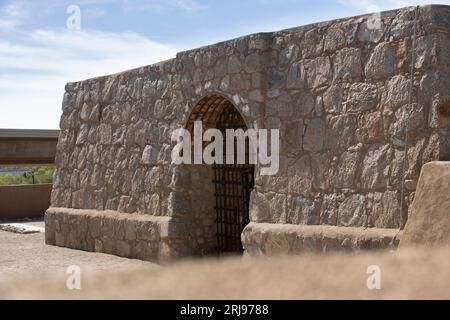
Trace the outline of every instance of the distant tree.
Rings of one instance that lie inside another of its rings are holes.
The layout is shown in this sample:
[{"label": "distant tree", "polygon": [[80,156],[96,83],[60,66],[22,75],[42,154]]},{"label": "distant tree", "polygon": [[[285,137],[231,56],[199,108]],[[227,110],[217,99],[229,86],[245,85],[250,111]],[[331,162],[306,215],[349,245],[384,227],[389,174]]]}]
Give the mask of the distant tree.
[{"label": "distant tree", "polygon": [[20,184],[20,180],[18,175],[10,174],[0,174],[0,185],[5,185]]},{"label": "distant tree", "polygon": [[54,166],[48,166],[46,167],[41,167],[35,168],[34,174],[36,181],[36,183],[52,183],[53,181]]},{"label": "distant tree", "polygon": [[34,167],[29,171],[23,174],[0,174],[0,185],[23,184],[29,184],[52,183],[53,179],[54,166],[43,166],[41,167]]}]

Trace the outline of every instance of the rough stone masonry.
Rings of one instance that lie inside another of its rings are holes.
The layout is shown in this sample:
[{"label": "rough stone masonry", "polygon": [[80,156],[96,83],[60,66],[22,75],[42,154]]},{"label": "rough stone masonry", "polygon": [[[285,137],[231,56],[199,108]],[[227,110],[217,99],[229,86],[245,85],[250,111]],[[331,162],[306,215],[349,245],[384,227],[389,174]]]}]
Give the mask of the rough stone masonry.
[{"label": "rough stone masonry", "polygon": [[[421,167],[425,163],[436,160],[449,160],[450,154],[450,6],[431,5],[418,8],[410,7],[386,12],[319,23],[271,33],[259,33],[179,53],[173,59],[125,72],[66,85],[63,103],[51,205],[46,214],[46,243],[54,245],[156,261],[212,253],[217,245],[215,208],[214,175],[210,165],[171,165],[171,132],[189,125],[193,114],[201,115],[198,105],[207,105],[212,96],[218,107],[227,103],[237,110],[248,128],[279,128],[281,138],[280,170],[276,176],[260,176],[256,166],[249,210],[250,222],[242,232],[242,244],[247,254],[299,253],[309,249],[322,251],[382,248],[391,244],[403,222],[400,207],[402,179],[405,178],[405,209],[412,201]],[[405,163],[405,139],[408,135],[408,150]]]}]

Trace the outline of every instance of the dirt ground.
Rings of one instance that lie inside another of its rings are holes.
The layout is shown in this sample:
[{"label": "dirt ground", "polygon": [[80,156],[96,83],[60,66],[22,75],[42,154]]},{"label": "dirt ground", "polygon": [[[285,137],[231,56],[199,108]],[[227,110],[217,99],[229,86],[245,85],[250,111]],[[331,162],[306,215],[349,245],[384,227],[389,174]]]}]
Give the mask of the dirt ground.
[{"label": "dirt ground", "polygon": [[[84,252],[62,248],[51,247],[43,245],[43,235],[18,235],[0,232],[0,299],[26,298],[31,299],[102,299],[106,298],[115,299],[450,299],[450,248],[392,252],[373,252],[342,254],[307,254],[297,257],[204,259],[181,261],[165,266],[101,254]],[[64,270],[70,263],[81,266],[81,290],[68,290],[66,286],[67,275]],[[381,273],[381,290],[369,290],[366,283],[369,276],[366,269],[372,265],[378,266]]]},{"label": "dirt ground", "polygon": [[158,265],[138,260],[122,258],[116,256],[98,253],[93,253],[52,246],[45,246],[44,233],[22,234],[0,231],[0,284],[6,281],[19,277],[34,276],[37,274],[42,274],[50,277],[60,275],[65,277],[67,266],[76,265],[88,272],[103,271],[128,271],[134,268],[143,268],[156,269],[160,268]]}]

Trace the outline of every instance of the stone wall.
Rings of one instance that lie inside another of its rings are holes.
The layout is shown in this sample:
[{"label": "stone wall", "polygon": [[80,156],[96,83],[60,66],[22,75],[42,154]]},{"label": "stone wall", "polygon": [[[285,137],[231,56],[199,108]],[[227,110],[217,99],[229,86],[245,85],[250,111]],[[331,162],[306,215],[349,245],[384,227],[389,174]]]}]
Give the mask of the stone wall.
[{"label": "stone wall", "polygon": [[278,177],[259,177],[253,200],[252,221],[258,222],[300,224],[327,224],[339,226],[397,228],[401,226],[400,194],[403,165],[406,121],[410,118],[408,160],[406,169],[407,207],[411,203],[422,163],[446,157],[445,134],[433,123],[432,118],[439,95],[450,95],[449,53],[450,45],[448,7],[425,7],[420,9],[418,19],[415,67],[412,100],[409,104],[411,77],[410,73],[414,8],[380,14],[381,21],[374,21],[382,28],[374,30],[368,28],[367,20],[363,17],[320,24],[304,29],[275,33],[268,72],[265,126],[284,130],[282,154],[284,166]]},{"label": "stone wall", "polygon": [[[194,254],[211,250],[213,205],[211,195],[202,198],[201,185],[207,195],[209,174],[201,174],[203,166],[184,169],[171,164],[171,135],[174,129],[185,126],[191,110],[200,99],[211,94],[219,94],[231,101],[242,115],[248,127],[280,129],[281,137],[280,172],[275,176],[256,176],[256,186],[252,194],[250,218],[255,223],[357,227],[398,228],[402,222],[399,208],[406,120],[410,119],[408,162],[406,168],[407,206],[411,203],[421,166],[427,162],[448,157],[448,111],[450,92],[450,8],[446,6],[420,7],[418,18],[414,76],[410,75],[414,8],[406,8],[382,13],[375,16],[363,16],[321,23],[270,33],[256,34],[180,53],[174,59],[118,74],[67,84],[64,97],[60,139],[57,146],[56,167],[51,207],[104,211],[111,215],[122,213],[168,217],[173,220],[190,222],[186,237]],[[409,95],[412,80],[413,93],[411,103]],[[50,232],[56,231],[48,224]]]}]

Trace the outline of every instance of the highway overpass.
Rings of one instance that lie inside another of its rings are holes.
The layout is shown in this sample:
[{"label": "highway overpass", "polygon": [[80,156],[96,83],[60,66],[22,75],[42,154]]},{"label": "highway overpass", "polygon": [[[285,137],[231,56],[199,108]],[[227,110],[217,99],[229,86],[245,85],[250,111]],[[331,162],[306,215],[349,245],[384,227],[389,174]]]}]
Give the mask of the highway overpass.
[{"label": "highway overpass", "polygon": [[59,130],[45,130],[23,129],[0,129],[0,165],[33,164],[50,164],[54,163],[57,142],[59,135]]}]

